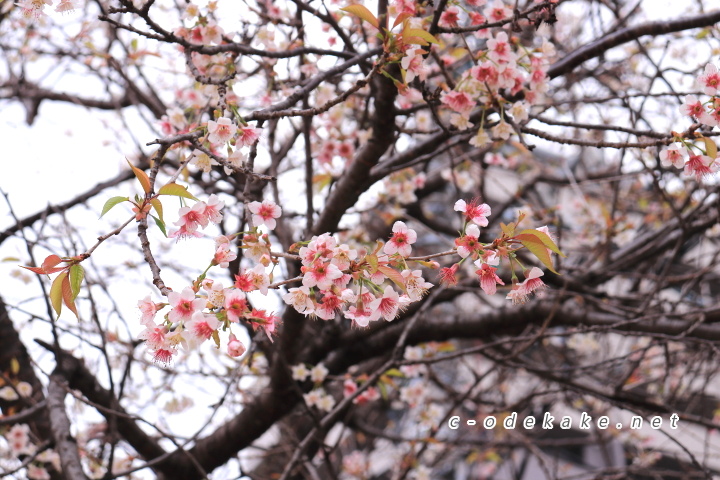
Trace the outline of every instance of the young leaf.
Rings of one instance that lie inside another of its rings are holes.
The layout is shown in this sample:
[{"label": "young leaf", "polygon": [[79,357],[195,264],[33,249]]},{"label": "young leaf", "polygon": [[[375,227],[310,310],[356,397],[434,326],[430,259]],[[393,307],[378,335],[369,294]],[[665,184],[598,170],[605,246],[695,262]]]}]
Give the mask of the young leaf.
[{"label": "young leaf", "polygon": [[82,266],[78,264],[70,266],[69,273],[69,278],[72,295],[73,300],[78,296],[82,282],[84,278],[84,270]]},{"label": "young leaf", "polygon": [[161,187],[157,195],[172,195],[186,198],[191,199],[197,201],[198,199],[191,194],[187,189],[187,188],[176,183],[169,183]]},{"label": "young leaf", "polygon": [[412,15],[408,13],[404,12],[397,16],[393,24],[392,29],[396,28],[396,27],[402,23],[407,19],[412,17]]},{"label": "young leaf", "polygon": [[141,185],[143,189],[146,194],[150,193],[151,189],[151,186],[149,178],[145,172],[136,167],[131,164],[129,160],[127,161],[131,168]]},{"label": "young leaf", "polygon": [[552,261],[549,253],[548,252],[548,247],[533,233],[522,233],[514,237],[517,241],[518,240],[548,268],[548,269],[557,274],[552,265]]},{"label": "young leaf", "polygon": [[156,224],[166,238],[167,238],[165,223],[158,218],[153,215],[150,215],[154,220]]},{"label": "young leaf", "polygon": [[153,207],[158,214],[159,219],[164,222],[163,213],[163,209],[162,204],[158,198],[154,198],[150,200],[150,202]]},{"label": "young leaf", "polygon": [[717,146],[714,141],[708,138],[704,137],[701,138],[705,144],[706,150],[706,155],[712,159],[715,159],[717,156]]},{"label": "young leaf", "polygon": [[108,211],[118,204],[123,202],[125,201],[129,201],[128,197],[117,196],[111,198],[107,200],[103,207],[100,217],[104,216]]},{"label": "young leaf", "polygon": [[350,5],[350,6],[339,9],[346,12],[347,12],[356,16],[369,23],[374,27],[379,30],[379,21],[365,6],[361,5]]},{"label": "young leaf", "polygon": [[521,232],[521,234],[529,234],[534,235],[548,248],[557,254],[563,257],[566,257],[559,249],[553,240],[545,233],[535,229],[526,229]]},{"label": "young leaf", "polygon": [[51,286],[49,297],[53,308],[59,318],[62,308],[62,304],[63,296],[62,287],[63,281],[68,277],[68,272],[66,271],[61,273],[56,277]]},{"label": "young leaf", "polygon": [[379,265],[376,269],[392,280],[401,290],[405,291],[404,277],[396,270],[387,266]]},{"label": "young leaf", "polygon": [[[439,44],[439,42],[433,35],[426,31],[421,29],[413,28],[407,28],[402,31],[403,40],[407,43],[419,43],[425,45],[428,43],[432,43]],[[418,38],[422,40],[422,43],[415,41],[410,41],[409,38]]]},{"label": "young leaf", "polygon": [[39,267],[32,267],[20,266],[35,273],[48,275],[63,270],[68,267],[56,267],[62,260],[59,256],[55,255],[49,255],[43,262],[43,264]]},{"label": "young leaf", "polygon": [[76,318],[79,318],[75,304],[72,289],[69,277],[67,273],[63,279],[61,287],[63,303],[75,314]]}]

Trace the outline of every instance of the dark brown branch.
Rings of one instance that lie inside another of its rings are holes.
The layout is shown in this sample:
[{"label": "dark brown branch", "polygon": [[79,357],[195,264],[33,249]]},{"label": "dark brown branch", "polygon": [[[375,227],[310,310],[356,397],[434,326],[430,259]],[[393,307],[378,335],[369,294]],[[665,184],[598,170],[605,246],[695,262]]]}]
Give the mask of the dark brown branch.
[{"label": "dark brown branch", "polygon": [[651,22],[623,29],[605,36],[572,52],[551,66],[547,73],[551,79],[568,73],[586,61],[599,56],[603,53],[612,48],[648,35],[661,35],[696,28],[711,26],[720,22],[720,10],[714,12],[676,20]]}]

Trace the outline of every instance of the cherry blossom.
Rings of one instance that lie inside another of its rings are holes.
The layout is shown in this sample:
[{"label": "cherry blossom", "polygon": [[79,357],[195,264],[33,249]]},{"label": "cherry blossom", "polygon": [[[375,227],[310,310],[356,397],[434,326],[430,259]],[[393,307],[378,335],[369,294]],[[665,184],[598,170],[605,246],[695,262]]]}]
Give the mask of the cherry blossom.
[{"label": "cherry blossom", "polygon": [[706,112],[702,104],[695,95],[686,95],[683,104],[680,108],[682,114],[698,118],[702,116]]},{"label": "cherry blossom", "polygon": [[295,365],[291,367],[292,378],[297,381],[304,381],[308,377],[310,373],[305,364],[301,363],[302,364]]},{"label": "cherry blossom", "polygon": [[202,310],[205,304],[205,300],[201,298],[196,298],[195,293],[190,287],[185,287],[181,293],[175,292],[170,292],[168,295],[168,300],[172,309],[168,315],[169,321],[174,322],[186,321],[190,320],[195,312]]},{"label": "cherry blossom", "polygon": [[251,291],[258,290],[264,295],[267,295],[268,289],[270,282],[269,277],[265,271],[265,265],[259,264],[249,270],[246,270],[240,274],[235,276],[235,287],[247,292]]},{"label": "cherry blossom", "polygon": [[472,224],[467,227],[464,235],[455,240],[457,254],[464,258],[466,258],[471,255],[475,257],[478,251],[482,250],[482,245],[479,241],[480,232],[478,226],[474,224]]},{"label": "cherry blossom", "polygon": [[387,321],[392,321],[397,315],[401,305],[399,294],[391,286],[387,285],[384,290],[383,296],[373,301],[369,306],[370,309],[376,311]]},{"label": "cherry blossom", "polygon": [[312,299],[310,296],[310,288],[304,285],[300,287],[291,288],[288,293],[281,295],[286,304],[291,305],[297,312],[307,315],[313,313],[315,307]]},{"label": "cherry blossom", "polygon": [[152,302],[149,295],[138,302],[138,307],[142,313],[141,322],[144,325],[154,325],[154,319],[156,315],[157,309],[156,304]]},{"label": "cherry blossom", "polygon": [[336,266],[331,263],[327,263],[317,260],[310,265],[301,267],[301,269],[304,275],[302,282],[304,286],[311,287],[317,286],[320,290],[330,290],[334,280],[343,276],[343,274]]},{"label": "cherry blossom", "polygon": [[687,149],[683,146],[675,143],[670,146],[662,149],[659,155],[662,165],[666,167],[673,166],[677,168],[683,168],[685,161],[685,154],[687,154]]},{"label": "cherry blossom", "polygon": [[222,144],[227,142],[234,136],[237,131],[237,127],[232,123],[231,119],[225,117],[221,117],[216,122],[212,120],[208,121],[207,128],[209,134],[208,139],[212,144]]},{"label": "cherry blossom", "polygon": [[716,95],[720,94],[720,73],[715,65],[711,64],[707,64],[704,69],[704,73],[698,77],[698,82],[704,89],[704,93],[708,95]]},{"label": "cherry blossom", "polygon": [[239,322],[240,319],[244,317],[249,310],[247,301],[244,292],[238,289],[227,289],[224,298],[224,304],[223,304],[226,314],[228,320],[232,322]]},{"label": "cherry blossom", "polygon": [[242,127],[238,130],[238,134],[237,143],[242,146],[252,146],[256,142],[259,137],[259,131],[255,127],[247,126],[247,125]]},{"label": "cherry blossom", "polygon": [[444,94],[443,93],[441,101],[443,103],[456,112],[466,115],[470,113],[475,106],[475,102],[468,93],[459,91],[452,91]]},{"label": "cherry blossom", "polygon": [[422,81],[425,81],[430,70],[424,65],[423,49],[411,49],[406,52],[406,56],[401,59],[401,67],[406,70],[405,79],[405,83],[411,83],[416,76]]},{"label": "cherry blossom", "polygon": [[179,212],[180,218],[173,224],[190,233],[195,232],[199,226],[208,227],[209,219],[206,213],[206,209],[207,205],[202,201],[194,203],[196,204],[191,207],[180,207]]},{"label": "cherry blossom", "polygon": [[255,201],[248,204],[248,208],[252,214],[252,221],[255,226],[265,225],[268,229],[273,230],[276,226],[276,221],[275,219],[280,217],[282,213],[282,208],[270,200],[264,200],[262,203]]},{"label": "cherry blossom", "polygon": [[473,200],[472,202],[468,203],[461,199],[456,202],[453,210],[465,213],[466,218],[479,226],[484,227],[488,225],[488,221],[487,217],[492,214],[489,206],[485,203],[478,205],[478,200]]},{"label": "cherry blossom", "polygon": [[702,178],[713,174],[718,169],[714,159],[706,155],[690,155],[685,167],[684,173],[687,175],[695,175],[697,180],[700,182]]},{"label": "cherry blossom", "polygon": [[208,340],[217,329],[219,325],[219,321],[215,315],[211,315],[198,311],[193,314],[191,320],[185,323],[185,327],[192,336],[199,340]]},{"label": "cherry blossom", "polygon": [[456,263],[450,267],[445,267],[440,269],[439,276],[441,284],[448,286],[453,286],[457,284],[458,280],[456,275],[459,268],[460,264]]},{"label": "cherry blossom", "polygon": [[397,253],[403,257],[409,257],[412,249],[411,244],[415,243],[417,239],[417,235],[415,231],[411,229],[408,229],[405,223],[401,221],[396,221],[393,226],[392,231],[394,232],[393,235],[385,245],[383,250],[386,254],[391,255]]},{"label": "cherry blossom", "polygon": [[496,292],[496,285],[504,285],[504,283],[496,274],[496,269],[485,263],[481,263],[478,259],[474,264],[480,268],[475,273],[479,276],[480,286],[487,295],[494,295]]}]

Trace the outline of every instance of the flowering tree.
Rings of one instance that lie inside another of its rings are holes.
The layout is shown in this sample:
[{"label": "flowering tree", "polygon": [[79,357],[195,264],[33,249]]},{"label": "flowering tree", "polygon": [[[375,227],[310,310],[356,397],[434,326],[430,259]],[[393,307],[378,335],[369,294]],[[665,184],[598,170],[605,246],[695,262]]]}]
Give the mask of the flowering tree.
[{"label": "flowering tree", "polygon": [[[89,111],[116,129],[118,157],[128,159],[118,176],[95,183],[86,174],[54,180],[48,194],[26,179],[11,178],[51,202],[43,212],[18,216],[10,195],[4,195],[9,214],[0,238],[7,267],[0,310],[0,395],[3,471],[19,478],[415,478],[527,478],[529,461],[548,479],[581,472],[623,476],[683,471],[692,478],[709,478],[720,466],[711,450],[716,418],[717,326],[718,205],[716,127],[720,121],[720,74],[712,61],[719,50],[718,11],[707,11],[700,1],[688,6],[584,0],[387,2],[367,3],[97,0],[0,2],[3,59],[0,94],[7,103],[22,102],[30,125],[49,103],[62,102],[81,131]],[[567,430],[547,417],[612,418],[612,422],[575,423],[585,441],[605,451],[603,462],[569,461],[551,450],[577,445],[577,438],[548,434]],[[650,431],[621,428],[628,414],[652,423]],[[62,202],[51,195],[71,188],[82,192]],[[611,458],[609,445],[621,445],[625,454]],[[525,428],[510,428],[514,414]]]}]

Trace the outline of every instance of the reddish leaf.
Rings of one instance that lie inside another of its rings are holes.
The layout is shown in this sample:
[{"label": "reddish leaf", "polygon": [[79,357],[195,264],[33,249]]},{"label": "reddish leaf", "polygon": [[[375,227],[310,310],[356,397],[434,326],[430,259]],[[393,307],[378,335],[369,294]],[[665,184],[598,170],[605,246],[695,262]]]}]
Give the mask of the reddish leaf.
[{"label": "reddish leaf", "polygon": [[70,281],[69,276],[65,273],[61,285],[62,299],[64,304],[75,314],[76,318],[79,318],[74,301],[74,298]]},{"label": "reddish leaf", "polygon": [[136,167],[131,164],[128,159],[128,164],[129,164],[133,172],[137,178],[146,194],[150,193],[151,190],[151,186],[149,178],[145,172]]},{"label": "reddish leaf", "polygon": [[521,232],[521,234],[529,234],[534,235],[548,248],[560,256],[565,257],[565,256],[559,249],[551,237],[546,234],[545,233],[535,229],[526,229]]},{"label": "reddish leaf", "polygon": [[405,288],[404,277],[398,271],[390,267],[382,265],[378,265],[377,269],[391,280],[400,288],[405,292]]}]

